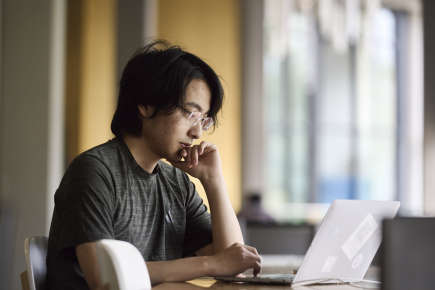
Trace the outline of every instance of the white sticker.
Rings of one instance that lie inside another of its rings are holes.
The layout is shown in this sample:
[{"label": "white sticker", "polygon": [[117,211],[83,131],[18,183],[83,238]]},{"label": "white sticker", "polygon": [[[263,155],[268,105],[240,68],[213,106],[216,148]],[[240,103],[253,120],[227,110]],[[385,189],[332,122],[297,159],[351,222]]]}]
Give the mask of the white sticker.
[{"label": "white sticker", "polygon": [[328,256],[322,268],[321,272],[326,273],[331,272],[335,264],[336,264],[337,258],[336,256]]},{"label": "white sticker", "polygon": [[356,229],[349,237],[342,246],[342,249],[350,261],[352,260],[359,251],[370,238],[374,233],[378,227],[377,223],[373,216],[370,213],[360,224]]},{"label": "white sticker", "polygon": [[351,265],[353,269],[354,269],[358,268],[361,264],[363,260],[363,256],[361,253],[359,254],[353,259],[352,264],[353,265]]}]

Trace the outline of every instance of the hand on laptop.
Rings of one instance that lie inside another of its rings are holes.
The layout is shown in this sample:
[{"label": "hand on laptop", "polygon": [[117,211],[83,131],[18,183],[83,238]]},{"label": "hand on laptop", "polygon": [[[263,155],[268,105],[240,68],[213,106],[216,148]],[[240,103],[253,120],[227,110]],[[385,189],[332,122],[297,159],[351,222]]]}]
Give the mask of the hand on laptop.
[{"label": "hand on laptop", "polygon": [[238,243],[236,243],[211,257],[211,266],[212,271],[211,276],[233,276],[252,268],[255,277],[261,270],[261,258],[255,248],[250,246],[245,245]]}]

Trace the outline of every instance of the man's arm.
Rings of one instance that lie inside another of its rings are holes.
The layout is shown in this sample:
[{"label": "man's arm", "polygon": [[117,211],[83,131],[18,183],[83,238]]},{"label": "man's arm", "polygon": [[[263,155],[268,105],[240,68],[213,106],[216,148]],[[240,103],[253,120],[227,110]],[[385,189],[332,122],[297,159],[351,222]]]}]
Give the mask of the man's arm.
[{"label": "man's arm", "polygon": [[[169,261],[146,262],[149,273],[151,282],[154,285],[163,282],[167,282],[184,281],[203,276],[218,276],[233,275],[244,271],[252,267],[257,273],[260,269],[260,260],[254,248],[240,244],[235,244],[217,254],[212,256],[203,256],[186,258]],[[96,255],[96,246],[94,242],[82,244],[76,247],[76,252],[79,263],[90,289],[97,290],[103,287],[99,274],[99,267]]]},{"label": "man's arm", "polygon": [[217,253],[221,251],[235,243],[245,244],[244,242],[240,227],[234,211],[231,204],[227,193],[226,186],[223,176],[220,176],[211,180],[201,180],[203,186],[205,190],[209,203],[212,223],[213,245],[214,253]]},{"label": "man's arm", "polygon": [[[201,144],[184,149],[180,152],[180,156],[185,160],[172,162],[172,164],[200,180],[205,190],[209,202],[212,222],[213,244],[213,252],[217,253],[235,243],[244,244],[243,238],[237,218],[229,200],[222,169],[220,156],[216,145],[204,142],[199,143]],[[204,250],[198,252],[200,255]]]}]

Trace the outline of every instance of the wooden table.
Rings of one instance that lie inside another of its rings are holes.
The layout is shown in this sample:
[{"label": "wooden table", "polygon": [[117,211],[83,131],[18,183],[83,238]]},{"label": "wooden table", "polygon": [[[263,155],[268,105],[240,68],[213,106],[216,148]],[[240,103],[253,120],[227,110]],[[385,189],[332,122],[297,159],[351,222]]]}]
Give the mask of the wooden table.
[{"label": "wooden table", "polygon": [[[367,288],[356,287],[351,285],[324,285],[302,286],[293,287],[282,285],[265,285],[228,283],[214,280],[213,278],[200,278],[188,282],[172,283],[163,283],[155,286],[153,289],[158,290],[167,290],[171,289],[178,290],[194,290],[217,289],[242,290],[281,290],[285,289],[306,290],[347,290],[372,289],[377,285],[370,284]],[[301,265],[303,257],[299,256],[263,256],[262,273],[291,273]],[[379,280],[379,269],[375,267],[371,267],[366,276],[367,279]]]},{"label": "wooden table", "polygon": [[[217,289],[240,290],[287,290],[291,289],[300,290],[345,290],[368,289],[374,289],[372,288],[365,288],[357,287],[349,285],[324,285],[302,286],[292,287],[288,286],[274,285],[275,286],[269,285],[240,284],[234,283],[227,283],[219,281],[209,278],[200,278],[188,282],[178,283],[163,283],[152,288],[158,290],[170,290],[168,289],[177,290],[194,290]],[[369,287],[373,287],[371,284]]]}]

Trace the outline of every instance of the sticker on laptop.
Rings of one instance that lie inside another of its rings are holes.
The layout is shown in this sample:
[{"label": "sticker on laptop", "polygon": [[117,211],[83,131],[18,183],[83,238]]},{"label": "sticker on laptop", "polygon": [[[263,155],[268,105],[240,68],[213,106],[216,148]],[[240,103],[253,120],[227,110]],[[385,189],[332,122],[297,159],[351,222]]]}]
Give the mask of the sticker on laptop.
[{"label": "sticker on laptop", "polygon": [[321,272],[326,273],[328,273],[332,271],[332,269],[336,263],[337,259],[337,257],[335,256],[328,256],[321,270]]},{"label": "sticker on laptop", "polygon": [[351,265],[353,269],[357,269],[362,264],[363,260],[363,256],[361,253],[357,255],[353,260]]},{"label": "sticker on laptop", "polygon": [[378,224],[374,218],[370,213],[359,225],[353,233],[349,237],[342,246],[343,253],[345,253],[349,260],[352,260],[359,251],[375,232],[378,228]]}]

